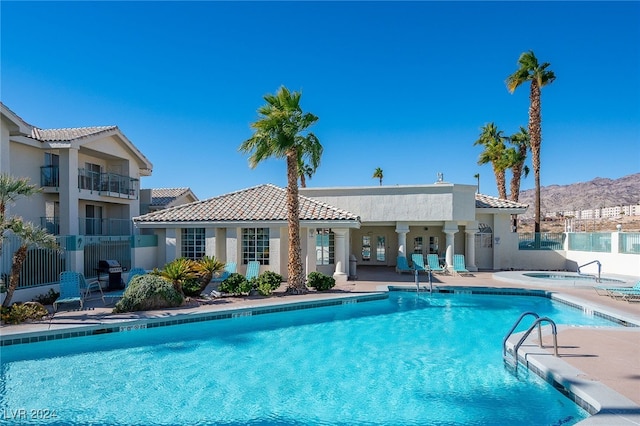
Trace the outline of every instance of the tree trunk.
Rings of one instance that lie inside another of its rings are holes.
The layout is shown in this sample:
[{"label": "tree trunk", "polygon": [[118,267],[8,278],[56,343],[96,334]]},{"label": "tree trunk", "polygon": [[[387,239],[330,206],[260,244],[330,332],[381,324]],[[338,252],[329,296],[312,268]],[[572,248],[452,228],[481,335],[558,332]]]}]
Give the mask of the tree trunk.
[{"label": "tree trunk", "polygon": [[298,175],[297,152],[295,149],[287,153],[287,182],[288,180],[287,190],[288,228],[289,249],[288,258],[288,287],[287,292],[295,294],[303,294],[307,292],[301,256],[301,248],[299,226],[299,218]]},{"label": "tree trunk", "polygon": [[13,255],[11,272],[7,289],[6,297],[2,305],[4,307],[9,307],[14,293],[19,283],[20,274],[22,266],[26,258],[27,254],[27,245],[22,245]]},{"label": "tree trunk", "polygon": [[541,137],[541,116],[540,93],[540,88],[536,79],[532,79],[531,82],[529,120],[529,124],[530,144],[532,156],[532,163],[534,175],[535,187],[535,193],[534,232],[539,234],[541,219],[541,198],[540,175],[540,159]]},{"label": "tree trunk", "polygon": [[494,172],[496,179],[497,187],[500,199],[507,199],[506,191],[506,187],[505,170],[499,170],[501,169],[495,167],[495,163],[493,166]]},{"label": "tree trunk", "polygon": [[302,188],[306,188],[306,179],[304,173],[300,175],[300,185]]}]

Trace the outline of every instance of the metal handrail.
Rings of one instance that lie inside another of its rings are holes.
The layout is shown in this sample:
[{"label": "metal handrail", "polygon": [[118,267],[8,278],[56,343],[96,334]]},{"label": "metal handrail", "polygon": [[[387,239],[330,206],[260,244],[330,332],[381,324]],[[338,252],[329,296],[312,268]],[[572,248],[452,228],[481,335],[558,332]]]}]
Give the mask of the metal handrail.
[{"label": "metal handrail", "polygon": [[[546,321],[551,325],[552,329],[554,349],[554,356],[558,358],[557,333],[557,329],[556,325],[553,320],[547,317],[542,317],[535,320],[534,322],[521,338],[519,342],[515,345],[513,350],[514,354],[515,362],[515,368],[517,372],[518,360],[518,349],[524,342],[534,328],[538,326],[540,333],[540,323]],[[542,339],[543,338],[539,337],[539,347],[543,349]]]},{"label": "metal handrail", "polygon": [[582,274],[580,271],[581,268],[589,265],[595,263],[598,265],[598,274],[596,280],[596,282],[600,283],[601,281],[601,268],[602,264],[599,260],[595,260],[579,266],[578,265],[577,271],[578,275],[592,276],[589,274]]},{"label": "metal handrail", "polygon": [[[503,356],[507,355],[506,354],[506,343],[508,339],[516,328],[520,323],[525,316],[531,315],[538,319],[540,318],[538,314],[534,312],[530,311],[529,311],[522,313],[518,320],[514,323],[512,327],[509,331],[505,336],[503,340]],[[541,341],[541,330],[539,326],[539,338]]]}]

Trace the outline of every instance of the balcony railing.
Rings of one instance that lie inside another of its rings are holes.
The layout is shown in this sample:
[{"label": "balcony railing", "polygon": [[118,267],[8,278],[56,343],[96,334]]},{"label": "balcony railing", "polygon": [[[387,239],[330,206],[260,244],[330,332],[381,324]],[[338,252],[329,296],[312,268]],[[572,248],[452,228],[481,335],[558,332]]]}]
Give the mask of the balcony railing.
[{"label": "balcony railing", "polygon": [[[132,235],[132,222],[128,219],[105,219],[80,217],[79,219],[79,226],[78,235],[111,236],[127,236]],[[40,226],[45,229],[50,233],[54,235],[60,235],[59,217],[40,217]]]},{"label": "balcony railing", "polygon": [[79,235],[115,236],[132,235],[132,222],[128,219],[117,219],[93,218],[79,217]]},{"label": "balcony railing", "polygon": [[78,188],[104,193],[125,195],[128,197],[136,197],[138,189],[138,179],[132,178],[128,176],[111,173],[101,173],[91,171],[81,168],[78,172]]},{"label": "balcony railing", "polygon": [[[107,173],[95,172],[82,168],[78,170],[78,188],[97,192],[108,195],[125,196],[128,198],[136,198],[138,194],[138,190],[139,180],[131,177],[114,173]],[[48,165],[40,167],[40,185],[43,187],[52,187],[56,188],[60,186],[59,171],[59,166]]]},{"label": "balcony railing", "polygon": [[519,240],[518,249],[521,250],[562,250],[565,238],[565,234],[561,233],[530,233],[519,233],[518,236]]}]

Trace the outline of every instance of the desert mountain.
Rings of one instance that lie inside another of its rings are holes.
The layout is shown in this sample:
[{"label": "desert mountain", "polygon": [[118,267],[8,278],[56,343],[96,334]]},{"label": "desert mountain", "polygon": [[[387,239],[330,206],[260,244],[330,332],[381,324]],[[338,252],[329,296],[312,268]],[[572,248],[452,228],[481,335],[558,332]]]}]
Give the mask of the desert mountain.
[{"label": "desert mountain", "polygon": [[[541,188],[541,212],[543,217],[554,212],[582,210],[609,207],[640,204],[640,172],[617,179],[602,178],[598,177],[590,181],[564,185],[552,185]],[[523,217],[533,217],[535,189],[520,192],[519,201],[531,206]]]}]

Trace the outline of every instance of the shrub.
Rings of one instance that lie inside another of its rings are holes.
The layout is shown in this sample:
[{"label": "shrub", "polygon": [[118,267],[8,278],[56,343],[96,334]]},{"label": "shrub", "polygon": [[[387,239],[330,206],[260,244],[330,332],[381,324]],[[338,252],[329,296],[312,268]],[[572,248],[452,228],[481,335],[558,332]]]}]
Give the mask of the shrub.
[{"label": "shrub", "polygon": [[272,271],[266,271],[261,274],[255,280],[255,285],[260,295],[265,296],[271,295],[273,291],[279,288],[282,282],[282,276]]},{"label": "shrub", "polygon": [[122,299],[114,306],[114,313],[140,311],[167,308],[180,306],[184,301],[184,296],[176,289],[172,283],[163,277],[151,274],[140,275],[135,276],[125,291]]},{"label": "shrub", "polygon": [[252,289],[252,284],[248,282],[244,276],[238,273],[231,273],[220,285],[219,290],[224,293],[228,293],[234,295],[238,295],[242,294],[247,293]]},{"label": "shrub", "polygon": [[43,305],[52,305],[55,301],[60,295],[60,293],[52,289],[50,289],[47,293],[39,295],[34,298],[34,301],[39,303]]},{"label": "shrub", "polygon": [[27,302],[23,303],[15,303],[9,307],[2,307],[1,312],[1,318],[3,323],[8,324],[19,324],[27,321],[36,320],[40,320],[49,315],[48,310],[40,303],[36,302]]},{"label": "shrub", "polygon": [[325,291],[330,289],[335,286],[335,278],[328,276],[316,271],[309,273],[307,280],[307,286],[314,288],[318,291]]},{"label": "shrub", "polygon": [[182,286],[183,291],[186,296],[199,296],[204,288],[201,287],[201,283],[199,278],[190,278],[183,281]]}]

